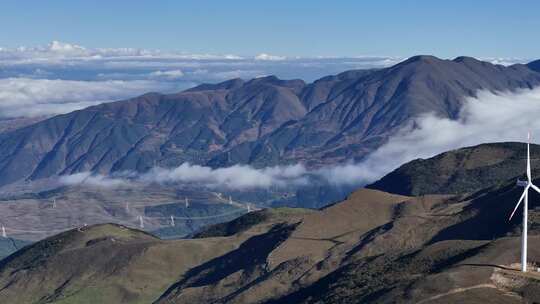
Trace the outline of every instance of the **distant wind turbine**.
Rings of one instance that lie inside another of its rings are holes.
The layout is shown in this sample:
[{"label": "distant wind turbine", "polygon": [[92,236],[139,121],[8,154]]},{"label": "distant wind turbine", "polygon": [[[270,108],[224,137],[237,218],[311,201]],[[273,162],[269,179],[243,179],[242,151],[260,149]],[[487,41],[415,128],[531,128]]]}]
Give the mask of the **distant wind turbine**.
[{"label": "distant wind turbine", "polygon": [[140,214],[139,217],[139,224],[140,228],[144,228],[144,223],[143,218]]},{"label": "distant wind turbine", "polygon": [[511,220],[514,214],[522,201],[524,201],[523,212],[523,227],[521,245],[521,271],[526,273],[527,269],[527,243],[528,239],[527,235],[528,217],[528,192],[529,188],[532,188],[540,194],[540,188],[533,184],[531,177],[530,154],[530,133],[528,133],[527,152],[527,166],[526,170],[527,180],[525,181],[518,180],[516,185],[525,187],[523,192],[511,215],[510,214],[509,220]]}]

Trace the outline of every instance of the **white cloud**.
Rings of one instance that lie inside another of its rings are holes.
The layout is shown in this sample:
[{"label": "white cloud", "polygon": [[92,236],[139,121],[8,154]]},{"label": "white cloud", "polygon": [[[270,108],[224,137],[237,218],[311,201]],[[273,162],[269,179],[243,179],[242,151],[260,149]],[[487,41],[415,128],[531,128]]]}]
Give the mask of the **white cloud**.
[{"label": "white cloud", "polygon": [[208,187],[237,189],[256,188],[264,188],[274,186],[298,185],[307,183],[306,175],[307,171],[302,165],[286,166],[270,167],[262,169],[256,169],[250,166],[242,165],[237,165],[225,168],[211,169],[213,168],[185,163],[180,166],[173,169],[155,168],[147,173],[141,175],[140,180],[146,182],[170,183],[171,182],[204,185]]},{"label": "white cloud", "polygon": [[175,79],[180,78],[184,76],[184,74],[181,70],[177,69],[175,70],[170,70],[162,71],[160,70],[150,73],[151,78],[152,77],[161,78],[161,77],[169,79]]},{"label": "white cloud", "polygon": [[410,124],[402,129],[398,134],[390,138],[387,144],[382,146],[360,163],[331,168],[326,172],[332,181],[339,183],[351,183],[356,184],[372,182],[405,163],[418,158],[427,158],[449,150],[486,143],[497,142],[516,141],[521,142],[525,141],[527,132],[531,131],[533,135],[533,141],[540,143],[540,94],[540,88],[532,90],[526,90],[515,93],[508,92],[495,94],[490,92],[479,92],[477,98],[469,98],[463,106],[457,120],[438,117],[432,114],[426,114],[416,119],[414,124]]},{"label": "white cloud", "polygon": [[257,55],[253,58],[256,60],[277,61],[286,60],[287,58],[283,56],[272,55],[264,53],[262,53]]},{"label": "white cloud", "polygon": [[[10,59],[15,64],[22,64],[32,62],[38,62],[50,59],[52,63],[58,63],[62,60],[71,60],[75,59],[86,60],[100,60],[108,58],[118,60],[125,60],[131,58],[149,59],[154,58],[185,60],[239,60],[244,58],[236,55],[227,54],[223,55],[209,54],[190,54],[179,52],[166,52],[159,50],[154,50],[131,48],[87,48],[79,45],[57,41],[53,41],[45,46],[41,46],[29,47],[23,46],[15,48],[0,48],[0,60],[8,64]],[[53,61],[52,59],[58,59],[59,61]]]},{"label": "white cloud", "polygon": [[131,97],[151,91],[159,91],[171,89],[167,84],[151,81],[138,80],[130,81],[115,80],[101,81],[87,81],[57,80],[22,78],[5,78],[0,80],[0,117],[30,117],[65,113],[107,101]]},{"label": "white cloud", "polygon": [[48,46],[49,51],[53,52],[62,53],[73,53],[80,54],[85,52],[86,50],[85,48],[75,44],[64,43],[57,41],[52,41]]},{"label": "white cloud", "polygon": [[116,178],[98,174],[94,174],[87,172],[75,173],[77,174],[67,175],[61,176],[59,180],[61,184],[68,185],[81,185],[100,188],[122,188],[132,186],[131,182],[127,179],[123,178]]},{"label": "white cloud", "polygon": [[508,66],[515,64],[524,64],[534,60],[533,59],[513,58],[515,57],[505,58],[498,58],[488,57],[486,58],[480,58],[480,60],[488,61],[489,62],[493,64]]},{"label": "white cloud", "polygon": [[245,165],[235,165],[230,167],[213,169],[213,168],[185,163],[175,168],[164,168],[156,167],[144,174],[136,174],[132,172],[123,172],[110,176],[85,172],[61,176],[59,180],[61,184],[68,185],[79,185],[95,187],[117,188],[124,187],[131,187],[135,185],[156,183],[165,184],[175,183],[176,184],[188,184],[208,188],[241,190],[259,188],[267,188],[271,186],[279,186],[279,187],[304,185],[308,183],[308,172],[303,165],[280,166],[258,169]]},{"label": "white cloud", "polygon": [[395,58],[382,56],[341,58],[337,57],[304,58],[298,57],[289,58],[262,53],[256,56],[240,56],[228,54],[191,54],[179,52],[128,48],[88,48],[77,44],[54,41],[44,46],[8,48],[0,48],[0,117],[31,116],[57,114],[64,113],[102,102],[126,98],[152,91],[167,93],[177,92],[204,83],[215,83],[234,78],[250,79],[262,75],[275,75],[283,79],[299,78],[309,81],[325,76],[352,69],[384,67],[400,60]]},{"label": "white cloud", "polygon": [[74,77],[94,77],[98,74],[123,73],[142,78],[146,77],[149,73],[157,70],[162,71],[174,69],[181,69],[184,74],[197,69],[208,70],[210,75],[216,72],[226,72],[236,70],[260,70],[266,74],[276,74],[282,77],[286,77],[290,74],[295,74],[294,78],[301,77],[309,81],[316,78],[354,68],[367,68],[387,66],[400,60],[398,58],[383,56],[343,57],[290,57],[278,56],[264,53],[253,56],[240,56],[232,54],[191,54],[182,52],[126,48],[88,48],[76,44],[54,41],[45,46],[9,48],[0,48],[0,67],[5,67],[4,71],[0,70],[0,77],[15,77],[30,70],[41,69],[49,73],[53,73],[57,78]]}]

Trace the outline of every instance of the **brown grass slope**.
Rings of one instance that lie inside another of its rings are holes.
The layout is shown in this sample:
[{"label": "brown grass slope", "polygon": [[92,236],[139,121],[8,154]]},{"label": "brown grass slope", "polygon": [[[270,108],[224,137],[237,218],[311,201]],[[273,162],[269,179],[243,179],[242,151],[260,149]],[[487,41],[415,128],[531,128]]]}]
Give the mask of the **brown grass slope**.
[{"label": "brown grass slope", "polygon": [[[187,272],[183,279],[172,286],[157,303],[251,303],[264,301],[280,294],[285,294],[311,282],[332,270],[347,249],[353,248],[359,237],[370,230],[391,220],[393,207],[408,198],[371,190],[360,190],[352,195],[348,200],[320,211],[308,213],[299,218],[298,222],[283,226],[277,226],[262,238],[254,240],[250,247],[240,248],[231,255],[204,264],[197,268],[195,272]],[[220,265],[225,268],[220,271],[220,280],[214,280],[215,266]],[[263,246],[263,250],[249,250]],[[370,206],[377,203],[376,207]]]},{"label": "brown grass slope", "polygon": [[107,224],[87,227],[80,230],[75,229],[52,237],[25,248],[5,259],[0,264],[0,303],[149,303],[158,296],[174,280],[184,271],[208,259],[222,254],[235,247],[235,242],[224,243],[209,239],[203,242],[195,240],[181,241],[162,241],[146,233],[121,226]]},{"label": "brown grass slope", "polygon": [[[521,216],[506,220],[522,190],[504,177],[487,188],[475,192],[449,195],[404,196],[370,189],[360,189],[341,202],[320,210],[293,209],[289,208],[263,210],[248,214],[232,222],[213,226],[199,233],[196,239],[171,241],[159,240],[151,235],[119,226],[107,225],[93,226],[83,231],[73,230],[37,243],[12,255],[0,263],[0,302],[35,303],[331,303],[485,303],[486,299],[494,303],[540,302],[540,276],[532,272],[524,276],[513,270],[519,261],[519,232]],[[540,262],[540,196],[530,192],[530,262]],[[483,162],[470,160],[467,166],[455,165],[457,171]],[[486,163],[502,163],[494,159]],[[490,149],[506,146],[494,145]]]},{"label": "brown grass slope", "polygon": [[[507,217],[521,191],[511,183],[488,191],[481,191],[472,195],[454,196],[433,195],[417,197],[407,197],[366,189],[356,191],[348,200],[318,212],[305,215],[301,222],[280,235],[274,246],[265,247],[264,252],[244,250],[198,267],[196,273],[189,272],[164,295],[157,303],[392,303],[445,302],[462,299],[470,303],[481,303],[489,293],[494,302],[507,303],[526,300],[536,301],[536,277],[524,278],[512,270],[499,271],[519,261],[519,239],[516,235],[520,217],[508,222]],[[535,209],[540,197],[532,194],[530,260],[535,263],[540,257],[540,239],[537,235],[538,213]],[[216,264],[224,267],[219,280],[214,279]],[[239,267],[250,253],[258,258]],[[225,261],[236,266],[228,269]],[[532,291],[524,286],[533,286]]]},{"label": "brown grass slope", "polygon": [[244,233],[240,232],[228,237],[209,237],[202,239],[193,239],[164,241],[144,232],[119,225],[107,224],[90,226],[72,230],[51,237],[20,250],[0,262],[0,303],[149,303],[157,299],[174,282],[188,270],[236,249],[260,234],[265,234],[275,225],[287,221],[303,211],[285,212],[277,210],[264,221]]},{"label": "brown grass slope", "polygon": [[[508,223],[507,217],[521,190],[511,184],[488,192],[481,192],[469,197],[419,197],[400,204],[395,217],[391,223],[377,228],[362,236],[358,245],[347,253],[335,270],[315,282],[286,295],[266,302],[271,303],[482,303],[488,295],[492,303],[515,303],[540,301],[538,285],[540,276],[524,277],[517,272],[505,268],[516,267],[520,253],[518,230],[521,220],[519,216]],[[540,256],[540,238],[538,234],[538,212],[536,208],[540,199],[539,195],[531,195],[532,207],[530,220],[532,228],[529,244],[529,261],[538,263]]]},{"label": "brown grass slope", "polygon": [[[520,218],[507,222],[507,216],[520,190],[511,184],[496,189],[467,196],[434,195],[415,197],[400,196],[375,190],[361,189],[342,202],[319,211],[287,209],[265,210],[243,216],[253,218],[240,220],[227,226],[220,225],[200,234],[198,239],[170,241],[164,241],[142,232],[115,225],[102,225],[67,232],[25,248],[0,263],[0,302],[33,303],[358,303],[449,303],[453,301],[479,303],[488,296],[495,302],[511,303],[525,299],[536,300],[536,278],[524,278],[505,268],[519,261],[519,239],[516,235]],[[537,230],[539,212],[534,209],[539,196],[531,195],[531,217],[530,260],[537,261],[540,257],[540,240]]]}]

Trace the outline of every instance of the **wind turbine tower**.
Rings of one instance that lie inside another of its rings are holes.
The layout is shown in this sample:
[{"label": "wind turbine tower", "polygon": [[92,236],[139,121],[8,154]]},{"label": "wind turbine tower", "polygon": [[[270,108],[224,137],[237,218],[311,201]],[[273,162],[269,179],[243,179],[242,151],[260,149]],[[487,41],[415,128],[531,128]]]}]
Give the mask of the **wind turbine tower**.
[{"label": "wind turbine tower", "polygon": [[528,134],[527,151],[527,165],[526,170],[527,180],[525,181],[518,180],[516,185],[524,187],[524,190],[515,207],[509,218],[510,221],[522,201],[524,201],[523,212],[523,223],[521,243],[521,271],[526,273],[527,269],[527,249],[528,235],[527,237],[528,229],[528,195],[529,187],[540,193],[540,188],[533,184],[531,176],[530,153],[530,133]]},{"label": "wind turbine tower", "polygon": [[139,217],[139,222],[140,228],[144,228],[144,223],[143,218],[140,214]]}]

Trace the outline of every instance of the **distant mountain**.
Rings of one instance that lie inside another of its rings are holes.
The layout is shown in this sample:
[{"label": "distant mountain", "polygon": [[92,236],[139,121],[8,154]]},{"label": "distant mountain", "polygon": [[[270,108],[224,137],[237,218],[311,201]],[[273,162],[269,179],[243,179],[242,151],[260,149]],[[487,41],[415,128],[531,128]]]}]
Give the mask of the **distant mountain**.
[{"label": "distant mountain", "polygon": [[[30,303],[42,302],[51,303],[267,303],[508,303],[539,302],[540,289],[535,272],[523,276],[518,270],[520,216],[508,221],[508,216],[521,192],[513,180],[499,183],[507,177],[502,176],[474,194],[405,196],[369,189],[359,189],[343,201],[320,210],[282,208],[263,210],[247,214],[231,222],[210,227],[200,232],[196,239],[164,241],[142,232],[117,225],[99,225],[69,231],[39,242],[21,250],[0,262],[0,299],[5,302]],[[446,169],[455,166],[458,173],[478,162],[481,168],[490,168],[496,164],[512,165],[511,159],[505,151],[513,150],[514,144],[491,144],[469,149],[470,154],[461,150],[448,152],[447,159],[455,159],[457,155],[467,155],[463,162],[445,162]],[[529,255],[531,262],[540,259],[540,214],[538,210],[540,195],[531,192]],[[475,179],[476,174],[461,174],[460,183]],[[433,164],[440,162],[444,155],[428,160]],[[480,151],[486,154],[490,161],[483,160]],[[428,172],[421,163],[418,172]],[[408,168],[419,164],[413,161]]]},{"label": "distant mountain", "polygon": [[176,166],[186,161],[218,167],[241,163],[259,167],[278,164],[302,162],[310,166],[336,163],[352,159],[360,159],[381,145],[392,133],[418,114],[430,111],[445,117],[455,118],[465,97],[472,96],[480,89],[495,91],[534,87],[540,84],[540,74],[523,65],[505,67],[484,62],[468,57],[460,57],[453,60],[443,60],[430,56],[416,56],[394,66],[378,70],[350,71],[334,76],[325,77],[307,85],[301,80],[281,80],[273,76],[257,78],[247,81],[236,79],[217,84],[205,84],[180,93],[167,95],[152,93],[135,98],[96,106],[51,118],[14,131],[0,134],[0,186],[25,179],[33,180],[56,175],[85,171],[105,173],[127,170],[144,171],[156,165],[167,167]]},{"label": "distant mountain", "polygon": [[540,72],[540,60],[536,60],[536,61],[531,62],[526,65],[531,69],[535,71]]},{"label": "distant mountain", "polygon": [[[428,159],[420,159],[412,161],[403,165],[367,187],[373,189],[405,195],[447,194],[471,193],[491,186],[503,184],[523,176],[526,165],[526,144],[509,142],[496,144],[484,144],[443,153]],[[536,176],[540,178],[540,163],[534,156],[531,161],[531,167]],[[540,155],[540,146],[531,144],[531,155]]]}]

